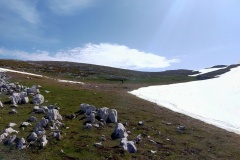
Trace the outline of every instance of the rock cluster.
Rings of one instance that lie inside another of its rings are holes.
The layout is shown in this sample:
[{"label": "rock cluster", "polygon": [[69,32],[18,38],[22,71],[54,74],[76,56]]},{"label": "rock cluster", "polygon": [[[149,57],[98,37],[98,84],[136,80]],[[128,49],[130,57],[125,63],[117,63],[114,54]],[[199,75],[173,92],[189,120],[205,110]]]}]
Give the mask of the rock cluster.
[{"label": "rock cluster", "polygon": [[[15,144],[17,149],[24,149],[32,145],[36,145],[40,147],[45,147],[48,142],[48,138],[52,137],[60,141],[61,137],[61,130],[58,129],[64,125],[62,122],[62,117],[59,111],[60,108],[54,105],[44,106],[38,106],[44,103],[44,96],[40,94],[40,90],[41,86],[37,85],[31,87],[21,86],[18,82],[14,83],[9,83],[3,73],[0,73],[0,92],[5,92],[10,95],[10,102],[15,108],[19,104],[25,104],[30,102],[28,97],[32,97],[32,102],[35,106],[33,107],[32,114],[43,114],[43,117],[38,121],[36,117],[33,115],[28,119],[24,122],[20,122],[19,127],[23,130],[19,131],[12,128],[16,126],[16,123],[9,123],[8,127],[0,134],[0,142],[2,142],[6,145],[10,145]],[[17,132],[23,132],[25,127],[32,127],[32,130],[26,138],[17,136]],[[13,108],[9,112],[9,114],[18,114],[17,110]],[[4,106],[0,100],[0,107]]]}]

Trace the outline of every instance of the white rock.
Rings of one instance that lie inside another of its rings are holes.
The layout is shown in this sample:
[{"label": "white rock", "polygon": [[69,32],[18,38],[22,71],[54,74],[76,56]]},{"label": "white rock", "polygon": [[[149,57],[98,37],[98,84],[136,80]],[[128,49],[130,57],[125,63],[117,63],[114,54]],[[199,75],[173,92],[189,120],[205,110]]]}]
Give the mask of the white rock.
[{"label": "white rock", "polygon": [[6,142],[3,144],[7,145],[10,145],[11,144],[16,140],[17,136],[15,135],[11,135],[13,136],[10,136]]},{"label": "white rock", "polygon": [[47,146],[45,145],[49,142],[48,141],[46,137],[46,135],[43,135],[40,140],[40,146],[42,147]]},{"label": "white rock", "polygon": [[34,116],[31,116],[29,119],[30,122],[36,122],[37,120],[38,119]]},{"label": "white rock", "polygon": [[33,126],[32,125],[32,124],[28,122],[22,122],[21,127]]},{"label": "white rock", "polygon": [[157,153],[157,151],[150,150],[151,153],[153,154]]},{"label": "white rock", "polygon": [[18,149],[22,149],[26,148],[26,142],[24,138],[21,138],[18,143],[17,146]]},{"label": "white rock", "polygon": [[18,93],[13,93],[12,96],[9,97],[11,101],[11,104],[15,104],[13,105],[21,103],[21,101],[20,94]]},{"label": "white rock", "polygon": [[127,138],[122,138],[120,145],[122,146],[124,150],[129,152],[130,153],[136,153],[137,151],[137,149],[133,141],[128,141]]},{"label": "white rock", "polygon": [[10,134],[6,133],[2,133],[0,136],[0,142],[1,142]]},{"label": "white rock", "polygon": [[94,143],[94,146],[98,148],[103,146],[102,143],[103,142],[97,142],[99,143]]},{"label": "white rock", "polygon": [[87,117],[87,122],[92,123],[95,121],[95,114],[93,113],[92,112],[88,118]]},{"label": "white rock", "polygon": [[9,127],[13,127],[17,125],[16,123],[12,123],[10,122],[8,126]]},{"label": "white rock", "polygon": [[113,109],[109,109],[111,110],[107,110],[109,111],[108,116],[108,121],[111,123],[117,123],[118,115],[117,114],[117,110]]},{"label": "white rock", "polygon": [[8,127],[10,128],[5,129],[3,133],[7,133],[10,134],[15,133],[19,133],[19,131],[12,129],[14,128]]},{"label": "white rock", "polygon": [[52,118],[52,120],[62,120],[62,116],[60,115],[58,110],[56,109],[49,109],[48,114],[47,112],[47,116]]},{"label": "white rock", "polygon": [[36,94],[33,98],[33,104],[38,105],[42,104],[44,101],[44,96],[40,94]]},{"label": "white rock", "polygon": [[41,122],[40,122],[42,126],[42,127],[46,127],[48,124],[49,120],[44,118],[45,117],[42,117]]},{"label": "white rock", "polygon": [[86,123],[84,127],[86,129],[91,129],[92,128],[92,124]]},{"label": "white rock", "polygon": [[104,108],[99,108],[97,114],[97,115],[99,119],[103,119],[105,122],[108,118],[108,110],[110,110],[106,107],[102,107]]},{"label": "white rock", "polygon": [[26,104],[29,103],[29,98],[27,97],[25,97],[21,99],[22,104]]},{"label": "white rock", "polygon": [[127,133],[125,128],[122,123],[117,123],[115,127],[114,132],[112,134],[112,138],[115,139],[122,138],[126,138],[128,135],[128,133]]},{"label": "white rock", "polygon": [[0,101],[0,107],[2,108],[3,107],[3,103]]},{"label": "white rock", "polygon": [[31,132],[29,136],[28,135],[27,140],[29,142],[38,140],[37,139],[37,134],[35,132]]},{"label": "white rock", "polygon": [[53,135],[57,140],[59,140],[63,137],[61,137],[61,133],[59,132],[54,132]]}]

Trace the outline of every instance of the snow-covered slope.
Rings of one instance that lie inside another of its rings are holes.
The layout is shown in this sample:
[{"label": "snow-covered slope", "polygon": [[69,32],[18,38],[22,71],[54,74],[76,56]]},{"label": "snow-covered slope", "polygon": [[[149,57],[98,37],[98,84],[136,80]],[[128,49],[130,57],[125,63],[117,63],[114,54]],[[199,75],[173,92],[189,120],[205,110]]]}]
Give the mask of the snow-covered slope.
[{"label": "snow-covered slope", "polygon": [[157,104],[170,109],[174,111],[182,113],[192,117],[214,125],[227,130],[240,134],[240,66],[239,66],[226,73],[222,75],[217,78],[201,81],[197,81],[177,84],[157,86],[152,86],[138,89],[130,92],[130,93],[135,95],[146,100],[157,103]]}]

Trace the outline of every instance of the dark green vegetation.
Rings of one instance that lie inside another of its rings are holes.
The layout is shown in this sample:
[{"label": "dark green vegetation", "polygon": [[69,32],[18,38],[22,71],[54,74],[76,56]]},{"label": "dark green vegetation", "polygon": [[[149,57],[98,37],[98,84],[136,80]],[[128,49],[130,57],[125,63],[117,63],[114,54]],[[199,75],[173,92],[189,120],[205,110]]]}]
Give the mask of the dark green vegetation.
[{"label": "dark green vegetation", "polygon": [[[103,107],[115,108],[118,112],[119,122],[128,123],[126,127],[131,133],[127,139],[134,140],[137,135],[142,134],[143,140],[141,143],[136,145],[138,150],[137,154],[131,154],[123,151],[119,145],[120,140],[112,140],[111,135],[115,125],[111,123],[100,129],[94,128],[90,130],[83,129],[83,124],[86,120],[79,116],[75,119],[71,120],[64,119],[63,121],[69,129],[62,128],[63,133],[63,139],[58,141],[48,136],[49,142],[45,148],[41,149],[36,146],[20,151],[15,149],[15,146],[5,146],[0,143],[0,159],[145,159],[239,159],[240,155],[239,148],[240,144],[239,135],[231,133],[188,117],[178,113],[173,112],[149,102],[140,99],[126,92],[142,86],[146,86],[154,84],[163,84],[180,82],[194,80],[193,78],[189,78],[180,71],[173,73],[168,72],[162,73],[150,73],[136,72],[114,69],[105,67],[89,66],[92,74],[86,71],[88,67],[78,68],[75,63],[64,63],[56,62],[41,64],[41,62],[36,62],[0,61],[0,66],[10,67],[17,70],[22,70],[38,74],[43,73],[49,76],[80,80],[84,79],[85,85],[65,83],[60,83],[54,80],[50,79],[35,77],[31,79],[25,79],[29,76],[13,73],[8,73],[11,77],[12,82],[19,82],[24,85],[30,86],[36,83],[44,87],[40,90],[48,102],[43,105],[56,104],[61,108],[60,113],[63,117],[79,110],[79,103],[86,103],[94,105],[98,108]],[[0,129],[3,130],[9,122],[19,123],[26,120],[31,116],[32,104],[21,105],[16,109],[20,112],[15,115],[7,115],[10,108],[10,104],[4,104],[4,108],[0,108]],[[100,142],[101,135],[105,135],[107,139],[103,144],[103,148],[97,148],[92,145],[96,142]],[[184,125],[187,129],[185,133],[178,133],[175,128],[179,125]],[[127,78],[123,83],[115,79],[109,80],[104,78],[113,76]],[[32,129],[26,127],[25,130],[20,132],[18,136],[26,137]],[[7,95],[1,95],[1,101],[6,102],[9,100]],[[145,125],[141,126],[137,125],[139,121],[144,121]],[[79,73],[83,72],[84,69],[86,74],[83,78]],[[157,151],[156,155],[149,152],[150,150]],[[56,71],[50,71],[52,66]],[[45,89],[51,92],[45,94]],[[43,115],[37,115],[38,119]],[[156,143],[149,141],[153,139]],[[79,79],[75,78],[80,75]],[[100,71],[105,70],[105,72]]]}]

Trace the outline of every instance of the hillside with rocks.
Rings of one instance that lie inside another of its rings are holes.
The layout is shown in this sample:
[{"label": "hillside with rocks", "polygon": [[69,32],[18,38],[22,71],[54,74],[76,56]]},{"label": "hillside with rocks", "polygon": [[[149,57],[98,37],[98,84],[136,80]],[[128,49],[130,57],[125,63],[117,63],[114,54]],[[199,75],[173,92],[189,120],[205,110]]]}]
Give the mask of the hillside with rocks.
[{"label": "hillside with rocks", "polygon": [[[81,68],[76,64],[60,62],[30,62],[5,60],[0,62],[0,67],[2,68],[32,73],[45,76],[28,75],[16,72],[0,72],[0,79],[1,82],[0,89],[1,106],[0,111],[0,159],[238,159],[239,156],[238,147],[240,143],[239,135],[226,131],[200,121],[169,110],[147,101],[137,98],[127,92],[134,89],[152,84],[168,84],[196,80],[196,77],[187,76],[199,73],[198,72],[178,70],[179,71],[169,71],[158,73],[148,73],[93,66],[85,64],[85,68]],[[119,75],[124,75],[125,80],[122,82]],[[85,69],[87,76],[81,75]],[[85,83],[73,83],[73,81],[82,82],[81,79]],[[59,79],[66,80],[64,84]],[[137,80],[133,80],[136,74]]]}]

